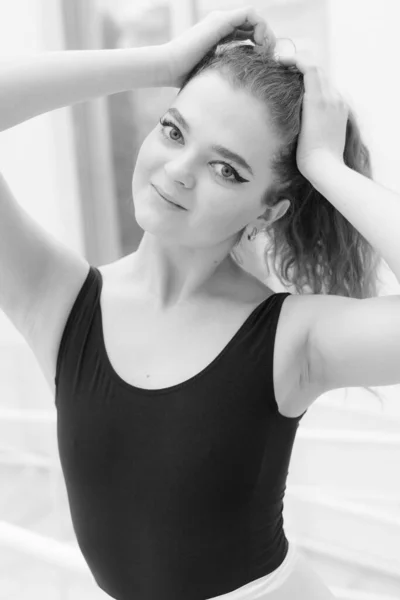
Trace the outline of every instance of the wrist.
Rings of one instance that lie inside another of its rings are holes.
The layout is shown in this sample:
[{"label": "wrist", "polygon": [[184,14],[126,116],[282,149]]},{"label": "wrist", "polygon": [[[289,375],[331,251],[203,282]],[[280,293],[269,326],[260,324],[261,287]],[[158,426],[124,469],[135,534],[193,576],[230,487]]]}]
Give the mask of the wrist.
[{"label": "wrist", "polygon": [[131,88],[140,88],[167,87],[170,80],[168,66],[167,53],[165,49],[165,45],[152,45],[147,47],[129,48],[127,51],[130,57],[131,81]]},{"label": "wrist", "polygon": [[325,180],[326,176],[337,170],[346,167],[344,161],[329,154],[321,154],[318,158],[316,156],[314,160],[309,162],[306,166],[302,167],[301,171],[304,177],[312,183],[314,187],[317,187],[320,182]]}]

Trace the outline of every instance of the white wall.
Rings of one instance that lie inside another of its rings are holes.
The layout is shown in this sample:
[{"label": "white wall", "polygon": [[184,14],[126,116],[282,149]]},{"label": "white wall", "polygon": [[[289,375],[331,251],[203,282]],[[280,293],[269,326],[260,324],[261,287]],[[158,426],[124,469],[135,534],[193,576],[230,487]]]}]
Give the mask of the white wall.
[{"label": "white wall", "polygon": [[400,192],[400,154],[398,143],[400,132],[400,120],[399,115],[400,97],[398,31],[400,15],[400,3],[396,0],[330,0],[329,4],[331,36],[332,75],[349,90],[354,100],[372,152],[376,180]]},{"label": "white wall", "polygon": [[[331,61],[330,74],[334,82],[350,101],[358,117],[364,139],[371,152],[374,180],[400,194],[400,151],[399,147],[400,131],[400,95],[398,33],[400,14],[400,2],[396,0],[329,0],[330,52]],[[400,293],[400,286],[392,272],[388,271],[384,278],[388,293]]]}]

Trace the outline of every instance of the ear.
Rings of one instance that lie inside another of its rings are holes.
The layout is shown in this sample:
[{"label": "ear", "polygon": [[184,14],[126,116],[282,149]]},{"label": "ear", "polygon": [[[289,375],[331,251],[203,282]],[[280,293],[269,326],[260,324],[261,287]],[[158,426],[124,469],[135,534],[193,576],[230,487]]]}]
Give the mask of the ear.
[{"label": "ear", "polygon": [[270,224],[279,219],[286,213],[289,208],[291,204],[290,199],[282,199],[277,204],[272,207],[267,207],[262,215],[255,220],[253,226],[257,227],[258,231],[263,229]]},{"label": "ear", "polygon": [[280,201],[270,210],[274,211],[274,216],[273,221],[280,219],[287,212],[290,207],[291,203],[289,199],[284,199]]}]

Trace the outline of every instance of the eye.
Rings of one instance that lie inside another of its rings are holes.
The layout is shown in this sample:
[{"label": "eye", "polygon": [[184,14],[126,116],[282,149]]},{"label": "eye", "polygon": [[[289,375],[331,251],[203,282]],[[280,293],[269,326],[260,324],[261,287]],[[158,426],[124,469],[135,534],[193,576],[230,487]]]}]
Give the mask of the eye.
[{"label": "eye", "polygon": [[[228,163],[221,161],[213,161],[209,164],[218,164],[223,165],[232,171],[233,177],[234,175],[234,180],[224,177],[217,173],[217,176],[229,183],[233,184],[238,183],[247,182],[248,180],[242,178],[238,173],[233,167],[233,166]],[[159,123],[163,127],[162,134],[166,139],[173,142],[178,140],[170,138],[165,132],[164,129],[166,127],[171,127],[177,131],[182,138],[183,136],[179,129],[173,122],[166,119],[160,119]]]}]

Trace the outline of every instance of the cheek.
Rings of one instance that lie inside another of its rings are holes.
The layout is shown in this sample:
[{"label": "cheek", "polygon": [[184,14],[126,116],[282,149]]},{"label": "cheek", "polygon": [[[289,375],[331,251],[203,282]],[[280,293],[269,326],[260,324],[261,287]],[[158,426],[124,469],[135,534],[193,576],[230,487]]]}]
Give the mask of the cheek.
[{"label": "cheek", "polygon": [[149,162],[151,162],[152,152],[152,148],[154,153],[154,147],[155,145],[151,143],[150,135],[149,137],[148,135],[142,143],[139,150],[137,160],[141,165],[145,165]]},{"label": "cheek", "polygon": [[132,179],[132,190],[136,189],[137,190],[149,183],[152,175],[156,170],[154,154],[151,152],[150,145],[151,144],[143,143],[138,153],[134,167]]},{"label": "cheek", "polygon": [[156,132],[152,131],[143,141],[139,149],[135,165],[143,171],[149,171],[154,168],[157,163],[161,161],[160,150],[160,146],[157,142],[155,138]]}]

